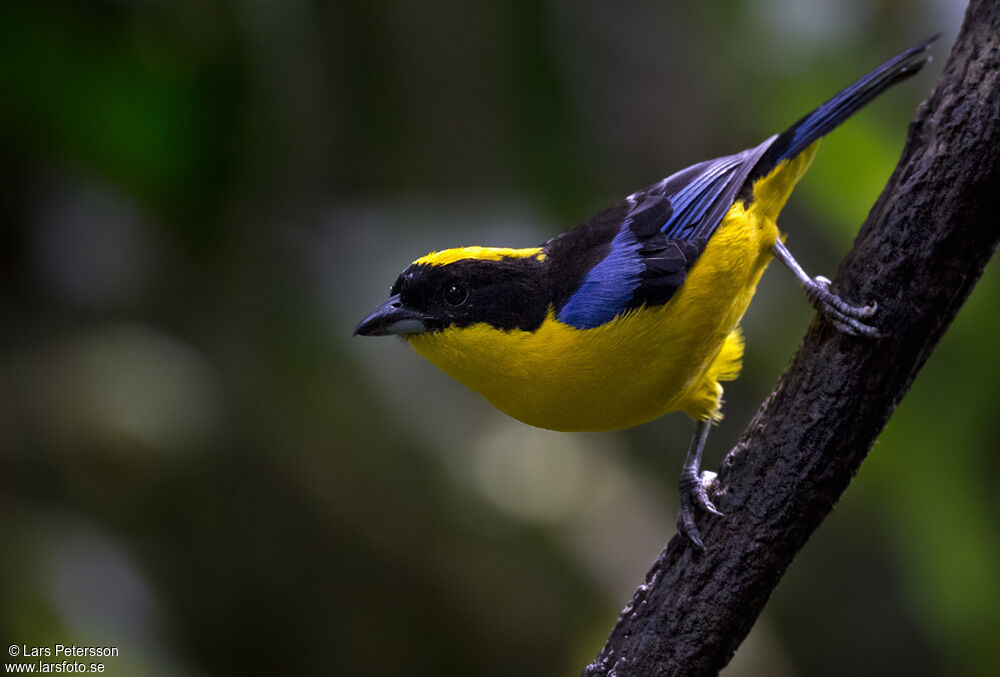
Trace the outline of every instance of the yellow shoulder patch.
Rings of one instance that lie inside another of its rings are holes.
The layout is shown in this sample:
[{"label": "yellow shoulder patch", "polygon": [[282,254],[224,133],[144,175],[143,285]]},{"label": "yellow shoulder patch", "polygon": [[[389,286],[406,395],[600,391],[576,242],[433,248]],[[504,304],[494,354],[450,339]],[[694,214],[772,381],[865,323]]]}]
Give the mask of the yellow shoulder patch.
[{"label": "yellow shoulder patch", "polygon": [[540,247],[519,249],[494,247],[468,246],[443,250],[430,253],[412,262],[418,265],[430,265],[441,266],[467,259],[490,260],[500,260],[504,258],[529,258],[534,257],[541,262],[546,258]]}]

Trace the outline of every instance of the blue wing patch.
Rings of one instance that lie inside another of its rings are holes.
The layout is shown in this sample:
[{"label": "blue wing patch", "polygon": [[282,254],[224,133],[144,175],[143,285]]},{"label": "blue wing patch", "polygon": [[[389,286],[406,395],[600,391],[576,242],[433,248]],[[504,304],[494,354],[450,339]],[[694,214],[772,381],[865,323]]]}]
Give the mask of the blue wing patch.
[{"label": "blue wing patch", "polygon": [[643,191],[635,193],[627,198],[627,209],[605,256],[587,272],[579,286],[557,313],[557,319],[578,329],[589,329],[603,325],[629,309],[645,303],[664,303],[682,284],[688,270],[734,200],[750,172],[776,137],[772,137],[760,145],[737,154],[703,162],[680,171]]},{"label": "blue wing patch", "polygon": [[639,253],[641,244],[631,229],[623,226],[612,240],[610,253],[588,272],[579,288],[559,311],[556,319],[579,329],[590,329],[606,323],[618,315],[628,302],[645,268]]}]

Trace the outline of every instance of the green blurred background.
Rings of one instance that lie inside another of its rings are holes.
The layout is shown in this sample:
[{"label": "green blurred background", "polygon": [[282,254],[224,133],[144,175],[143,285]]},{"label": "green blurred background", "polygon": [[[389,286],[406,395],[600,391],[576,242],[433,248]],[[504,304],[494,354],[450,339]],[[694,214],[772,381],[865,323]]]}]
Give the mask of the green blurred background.
[{"label": "green blurred background", "polygon": [[[468,244],[532,246],[634,190],[693,162],[754,145],[886,58],[931,33],[945,31],[927,71],[893,90],[829,138],[782,219],[791,245],[809,271],[833,273],[895,163],[914,107],[929,93],[960,24],[964,3],[956,1],[776,0],[707,3],[530,1],[353,2],[35,1],[0,5],[0,638],[4,645],[117,645],[108,675],[571,675],[591,660],[660,548],[674,533],[676,478],[692,424],[679,414],[623,433],[566,435],[532,429],[507,419],[393,340],[353,339],[350,331],[408,262],[431,249]],[[994,264],[979,284],[841,502],[802,552],[724,675],[1000,675],[1000,533],[997,492],[1000,276]],[[774,268],[745,320],[748,349],[743,379],[727,387],[726,419],[710,439],[707,467],[716,466],[786,366],[813,314],[789,274]]]}]

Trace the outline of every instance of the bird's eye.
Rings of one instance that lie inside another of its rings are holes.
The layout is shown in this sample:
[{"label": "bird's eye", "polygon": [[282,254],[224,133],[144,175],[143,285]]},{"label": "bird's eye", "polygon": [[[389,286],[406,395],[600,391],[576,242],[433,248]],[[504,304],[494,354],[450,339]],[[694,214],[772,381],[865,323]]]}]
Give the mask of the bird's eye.
[{"label": "bird's eye", "polygon": [[457,281],[453,281],[444,286],[443,297],[446,303],[452,306],[460,306],[468,299],[468,291],[465,285]]}]

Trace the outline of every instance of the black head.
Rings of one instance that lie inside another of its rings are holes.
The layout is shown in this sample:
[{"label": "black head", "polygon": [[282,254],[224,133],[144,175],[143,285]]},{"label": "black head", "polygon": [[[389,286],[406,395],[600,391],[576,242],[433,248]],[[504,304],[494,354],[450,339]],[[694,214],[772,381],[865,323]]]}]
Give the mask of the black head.
[{"label": "black head", "polygon": [[[402,272],[390,289],[390,298],[360,323],[355,331],[355,335],[413,334],[485,323],[502,330],[520,329],[531,332],[543,323],[551,300],[551,294],[546,281],[544,256],[537,250],[495,250],[479,248],[466,248],[436,253],[420,259]],[[515,252],[513,256],[499,255],[498,251]]]}]

